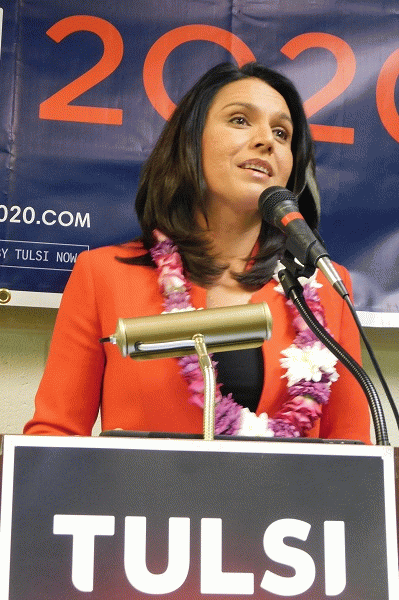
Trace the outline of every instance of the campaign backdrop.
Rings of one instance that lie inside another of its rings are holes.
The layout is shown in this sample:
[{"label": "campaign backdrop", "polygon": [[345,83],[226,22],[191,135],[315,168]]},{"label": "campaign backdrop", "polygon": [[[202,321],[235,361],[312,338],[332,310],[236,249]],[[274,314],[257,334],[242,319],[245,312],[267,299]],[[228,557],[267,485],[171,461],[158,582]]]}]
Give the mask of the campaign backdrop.
[{"label": "campaign backdrop", "polygon": [[133,207],[140,171],[176,102],[207,69],[224,60],[242,64],[255,59],[291,77],[302,95],[316,145],[322,212],[321,232],[332,259],[349,267],[354,283],[356,306],[360,310],[391,315],[392,324],[399,315],[399,211],[397,206],[399,181],[399,10],[397,0],[228,0],[119,0],[115,3],[83,0],[0,0],[1,40],[0,79],[0,288],[41,295],[62,292],[78,254],[85,249],[127,241],[140,233]]}]

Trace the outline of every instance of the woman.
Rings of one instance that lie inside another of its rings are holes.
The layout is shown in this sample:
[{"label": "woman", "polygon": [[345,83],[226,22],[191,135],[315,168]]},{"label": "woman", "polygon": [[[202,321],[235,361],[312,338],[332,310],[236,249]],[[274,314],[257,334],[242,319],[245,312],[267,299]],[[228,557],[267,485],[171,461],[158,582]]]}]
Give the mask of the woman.
[{"label": "woman", "polygon": [[[301,213],[312,228],[318,225],[317,188],[315,184],[313,146],[300,98],[293,84],[283,76],[254,62],[239,69],[231,64],[218,65],[203,76],[181,101],[160,137],[144,169],[136,200],[136,210],[142,230],[142,240],[116,247],[101,248],[80,255],[64,293],[55,329],[48,363],[37,394],[35,415],[25,428],[25,433],[89,435],[101,405],[102,428],[200,433],[202,428],[203,383],[195,357],[137,362],[121,356],[116,346],[99,344],[98,340],[114,332],[117,319],[162,313],[166,309],[208,308],[267,301],[273,317],[273,335],[261,350],[226,353],[217,356],[220,388],[217,396],[216,433],[232,434],[257,432],[263,435],[345,438],[369,441],[369,422],[367,402],[357,383],[319,344],[283,296],[273,275],[284,248],[284,235],[262,221],[257,202],[263,189],[276,185],[289,188],[297,195]],[[305,286],[305,292],[319,319],[324,321],[333,335],[356,360],[360,359],[359,340],[347,308],[320,273]],[[350,288],[348,272],[339,267],[345,285]]]}]

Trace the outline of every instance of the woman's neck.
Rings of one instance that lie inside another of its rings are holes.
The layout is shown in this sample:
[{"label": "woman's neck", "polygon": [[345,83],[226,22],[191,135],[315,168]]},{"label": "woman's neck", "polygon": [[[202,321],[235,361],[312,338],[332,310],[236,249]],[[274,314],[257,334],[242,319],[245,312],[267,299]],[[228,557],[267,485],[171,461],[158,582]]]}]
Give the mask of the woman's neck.
[{"label": "woman's neck", "polygon": [[206,224],[204,218],[200,218],[200,224],[209,236],[217,262],[222,265],[228,265],[229,271],[239,273],[244,271],[248,260],[258,239],[261,227],[261,219],[259,213],[246,217],[242,214],[238,219],[236,215],[225,214],[221,215],[208,214],[208,224]]}]

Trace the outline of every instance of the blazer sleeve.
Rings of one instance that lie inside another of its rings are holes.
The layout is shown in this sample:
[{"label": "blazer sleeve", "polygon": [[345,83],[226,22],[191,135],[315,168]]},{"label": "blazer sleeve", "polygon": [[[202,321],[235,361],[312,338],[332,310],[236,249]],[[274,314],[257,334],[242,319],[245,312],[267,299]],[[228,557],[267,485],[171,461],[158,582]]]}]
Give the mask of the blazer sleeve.
[{"label": "blazer sleeve", "polygon": [[[320,424],[320,438],[326,438],[359,440],[370,445],[370,415],[367,399],[360,385],[348,369],[338,362],[337,369],[340,378],[332,384],[330,399],[328,405],[324,408]],[[361,353],[359,332],[348,307],[343,300],[342,305],[339,332],[334,337],[356,361],[361,365]],[[341,267],[340,273],[352,299],[353,297],[351,280],[348,271]],[[334,307],[339,306],[334,298]],[[334,297],[339,301],[338,296]]]},{"label": "blazer sleeve", "polygon": [[95,291],[88,253],[83,252],[78,258],[65,289],[57,317],[51,343],[49,356],[35,400],[35,410],[33,418],[25,425],[24,433],[38,435],[90,435],[98,413],[100,404],[102,381],[105,359],[103,347],[99,342],[101,335],[100,321],[97,308]]}]

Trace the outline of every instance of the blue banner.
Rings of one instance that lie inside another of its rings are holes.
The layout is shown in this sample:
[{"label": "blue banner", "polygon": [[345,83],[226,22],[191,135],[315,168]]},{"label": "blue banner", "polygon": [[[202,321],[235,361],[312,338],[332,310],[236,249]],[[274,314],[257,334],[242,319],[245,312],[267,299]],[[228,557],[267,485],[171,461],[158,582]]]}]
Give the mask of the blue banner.
[{"label": "blue banner", "polygon": [[[399,17],[397,0],[339,2],[335,0],[285,0],[277,2],[177,0],[100,3],[89,0],[1,0],[3,12],[0,71],[0,288],[37,292],[62,292],[74,262],[57,269],[57,255],[69,244],[71,256],[85,248],[121,242],[140,234],[134,211],[134,200],[140,170],[173,107],[203,72],[225,59],[242,64],[255,59],[287,75],[295,82],[303,98],[316,146],[322,209],[322,235],[332,258],[346,266],[353,276],[357,309],[372,312],[399,313],[399,212],[397,208],[399,151]],[[22,250],[17,260],[16,242]]]}]

